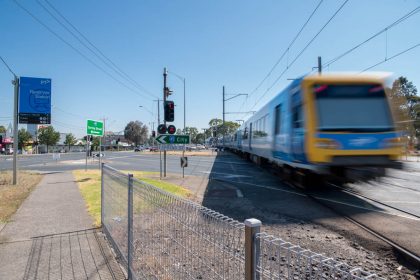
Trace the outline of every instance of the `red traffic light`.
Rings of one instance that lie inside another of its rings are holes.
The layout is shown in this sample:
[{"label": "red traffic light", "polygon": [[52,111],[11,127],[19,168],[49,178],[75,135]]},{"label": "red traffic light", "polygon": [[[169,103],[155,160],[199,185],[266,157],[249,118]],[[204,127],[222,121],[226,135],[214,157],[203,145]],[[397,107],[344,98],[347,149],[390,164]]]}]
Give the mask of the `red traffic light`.
[{"label": "red traffic light", "polygon": [[169,125],[168,128],[168,133],[171,134],[175,134],[176,130],[176,127],[173,125]]},{"label": "red traffic light", "polygon": [[160,124],[158,127],[158,133],[161,134],[165,134],[167,132],[167,128],[164,124]]}]

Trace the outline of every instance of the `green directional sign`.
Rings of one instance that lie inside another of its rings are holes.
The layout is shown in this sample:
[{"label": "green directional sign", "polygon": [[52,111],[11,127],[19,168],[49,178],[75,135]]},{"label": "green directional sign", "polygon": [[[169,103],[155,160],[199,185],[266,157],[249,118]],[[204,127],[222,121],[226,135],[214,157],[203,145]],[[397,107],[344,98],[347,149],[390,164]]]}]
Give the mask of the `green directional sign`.
[{"label": "green directional sign", "polygon": [[104,132],[104,129],[103,122],[99,121],[91,120],[87,120],[87,135],[102,136],[103,136]]},{"label": "green directional sign", "polygon": [[188,135],[176,135],[166,134],[162,134],[156,137],[156,141],[161,144],[189,144],[190,142],[190,136]]}]

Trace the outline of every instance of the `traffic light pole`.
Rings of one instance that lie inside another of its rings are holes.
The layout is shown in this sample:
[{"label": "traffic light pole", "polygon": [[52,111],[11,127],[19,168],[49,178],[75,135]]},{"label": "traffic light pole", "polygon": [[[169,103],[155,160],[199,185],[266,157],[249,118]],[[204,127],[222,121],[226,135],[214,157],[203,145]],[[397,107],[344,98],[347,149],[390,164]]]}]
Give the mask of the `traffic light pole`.
[{"label": "traffic light pole", "polygon": [[[166,97],[167,79],[167,71],[165,66],[163,75],[164,79],[163,97],[163,104],[166,104]],[[164,152],[163,169],[163,176],[166,177],[166,149]],[[166,120],[164,117],[164,124],[166,128]]]}]

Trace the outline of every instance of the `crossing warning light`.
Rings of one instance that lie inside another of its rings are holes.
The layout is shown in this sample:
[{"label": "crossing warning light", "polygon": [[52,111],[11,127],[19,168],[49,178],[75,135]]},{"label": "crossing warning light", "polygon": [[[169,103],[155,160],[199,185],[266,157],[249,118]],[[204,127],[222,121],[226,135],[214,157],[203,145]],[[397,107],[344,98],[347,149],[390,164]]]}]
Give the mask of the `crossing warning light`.
[{"label": "crossing warning light", "polygon": [[172,101],[165,101],[164,112],[165,121],[169,122],[173,122],[174,120],[174,102]]},{"label": "crossing warning light", "polygon": [[169,125],[168,128],[168,133],[171,134],[175,134],[176,130],[176,127],[173,125]]}]

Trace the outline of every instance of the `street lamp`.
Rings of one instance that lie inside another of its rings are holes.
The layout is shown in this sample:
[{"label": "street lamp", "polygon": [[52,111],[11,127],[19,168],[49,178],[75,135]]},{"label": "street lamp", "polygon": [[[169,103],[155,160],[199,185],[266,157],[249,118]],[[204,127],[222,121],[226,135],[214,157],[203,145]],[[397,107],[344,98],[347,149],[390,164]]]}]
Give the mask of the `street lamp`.
[{"label": "street lamp", "polygon": [[168,71],[169,73],[174,75],[176,77],[183,82],[183,91],[184,111],[184,120],[183,129],[183,133],[185,133],[186,123],[186,90],[186,79],[183,77],[171,71]]}]

